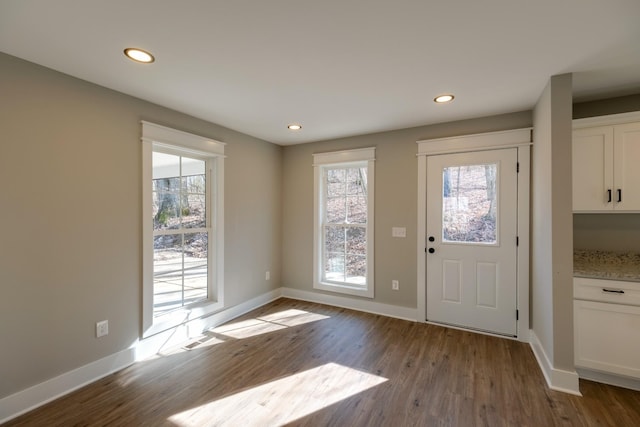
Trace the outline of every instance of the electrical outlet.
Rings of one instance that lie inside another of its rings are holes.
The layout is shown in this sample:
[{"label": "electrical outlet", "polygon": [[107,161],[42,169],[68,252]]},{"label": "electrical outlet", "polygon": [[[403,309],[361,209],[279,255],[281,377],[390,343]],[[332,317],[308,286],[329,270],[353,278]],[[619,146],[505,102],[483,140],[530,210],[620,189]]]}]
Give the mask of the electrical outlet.
[{"label": "electrical outlet", "polygon": [[392,290],[399,290],[399,281],[397,280],[392,280]]},{"label": "electrical outlet", "polygon": [[108,335],[109,332],[108,327],[108,320],[104,320],[96,323],[96,336],[97,338]]},{"label": "electrical outlet", "polygon": [[406,227],[392,227],[392,237],[406,238]]},{"label": "electrical outlet", "polygon": [[266,281],[270,280],[270,271],[266,271],[265,276],[265,280],[268,280]]}]

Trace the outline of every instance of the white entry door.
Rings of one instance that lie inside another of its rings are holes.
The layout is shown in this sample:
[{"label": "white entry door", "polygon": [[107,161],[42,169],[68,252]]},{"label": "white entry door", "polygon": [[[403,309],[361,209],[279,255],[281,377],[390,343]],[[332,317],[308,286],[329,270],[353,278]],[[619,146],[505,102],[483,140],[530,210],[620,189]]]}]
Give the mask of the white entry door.
[{"label": "white entry door", "polygon": [[516,337],[517,329],[516,309],[517,301],[517,148],[428,156],[427,164],[427,320],[434,322],[481,330]]}]

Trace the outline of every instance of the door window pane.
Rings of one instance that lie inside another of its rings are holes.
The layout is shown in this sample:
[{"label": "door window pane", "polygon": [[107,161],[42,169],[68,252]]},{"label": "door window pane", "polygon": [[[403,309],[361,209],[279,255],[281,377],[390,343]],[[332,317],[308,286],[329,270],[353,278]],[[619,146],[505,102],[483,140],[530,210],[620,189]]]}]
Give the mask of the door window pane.
[{"label": "door window pane", "polygon": [[443,169],[443,184],[442,199],[443,213],[442,242],[466,242],[490,244],[495,244],[497,240],[496,226],[497,220],[497,164],[488,164],[484,165],[471,165],[447,167]]}]

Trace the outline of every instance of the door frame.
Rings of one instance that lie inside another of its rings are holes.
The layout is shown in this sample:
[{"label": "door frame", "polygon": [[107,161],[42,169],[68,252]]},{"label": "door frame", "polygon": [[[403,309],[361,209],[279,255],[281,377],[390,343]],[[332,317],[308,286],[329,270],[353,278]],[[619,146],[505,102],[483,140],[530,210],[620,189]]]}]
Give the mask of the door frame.
[{"label": "door frame", "polygon": [[[418,141],[418,173],[417,258],[417,313],[419,322],[426,323],[426,264],[427,232],[426,228],[427,214],[427,156],[508,148],[517,148],[517,152],[519,172],[518,176],[517,227],[519,242],[517,249],[517,296],[516,307],[518,314],[516,340],[529,343],[529,263],[530,241],[529,231],[530,215],[530,152],[533,141],[533,128],[511,130]],[[504,338],[504,335],[494,335]]]}]

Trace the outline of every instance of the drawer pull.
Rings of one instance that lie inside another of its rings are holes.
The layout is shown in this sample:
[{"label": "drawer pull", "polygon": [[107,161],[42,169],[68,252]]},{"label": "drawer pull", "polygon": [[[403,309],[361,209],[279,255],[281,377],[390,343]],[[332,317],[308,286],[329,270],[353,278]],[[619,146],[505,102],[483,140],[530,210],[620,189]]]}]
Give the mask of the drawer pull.
[{"label": "drawer pull", "polygon": [[622,294],[626,293],[622,290],[616,289],[612,289],[602,288],[603,291],[609,293],[613,293]]}]

